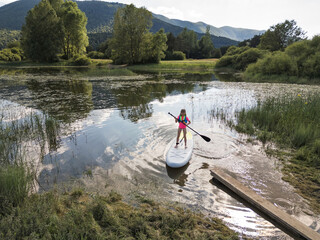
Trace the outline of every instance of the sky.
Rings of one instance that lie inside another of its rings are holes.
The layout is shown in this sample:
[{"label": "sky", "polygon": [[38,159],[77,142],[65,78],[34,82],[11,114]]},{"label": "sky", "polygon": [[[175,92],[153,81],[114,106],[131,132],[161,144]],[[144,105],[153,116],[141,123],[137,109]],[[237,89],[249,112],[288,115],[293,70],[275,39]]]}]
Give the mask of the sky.
[{"label": "sky", "polygon": [[[201,21],[217,27],[228,26],[264,30],[277,23],[285,21],[286,19],[290,20],[294,19],[303,30],[307,32],[307,36],[310,37],[320,33],[320,0],[116,0],[112,1],[104,0],[110,2],[119,2],[127,4],[132,3],[138,7],[143,6],[154,13],[161,14],[167,17],[196,22]],[[11,0],[0,0],[0,2],[5,3],[14,2]]]}]

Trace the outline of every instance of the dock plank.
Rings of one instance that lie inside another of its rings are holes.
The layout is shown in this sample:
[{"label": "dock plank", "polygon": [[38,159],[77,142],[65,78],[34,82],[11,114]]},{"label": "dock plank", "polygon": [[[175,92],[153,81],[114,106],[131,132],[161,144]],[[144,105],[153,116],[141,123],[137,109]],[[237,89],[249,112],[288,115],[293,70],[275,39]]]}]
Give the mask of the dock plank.
[{"label": "dock plank", "polygon": [[299,235],[304,238],[310,240],[320,240],[320,234],[310,228],[285,212],[275,206],[267,200],[262,197],[252,190],[245,186],[237,180],[226,173],[221,169],[216,167],[211,169],[211,175],[217,180],[233,192],[251,204],[269,217],[277,223],[292,232],[296,235]]}]

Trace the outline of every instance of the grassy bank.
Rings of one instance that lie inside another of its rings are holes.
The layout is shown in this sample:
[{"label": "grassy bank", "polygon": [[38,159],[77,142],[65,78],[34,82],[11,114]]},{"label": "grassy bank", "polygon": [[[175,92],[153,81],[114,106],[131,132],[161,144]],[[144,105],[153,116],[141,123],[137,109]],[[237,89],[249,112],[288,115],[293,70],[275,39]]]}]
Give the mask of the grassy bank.
[{"label": "grassy bank", "polygon": [[166,71],[210,71],[212,72],[215,65],[217,61],[217,59],[201,59],[197,60],[178,60],[166,61],[162,61],[158,64],[144,64],[131,66],[127,67],[132,70],[139,71],[161,71],[159,70]]},{"label": "grassy bank", "polygon": [[318,84],[320,83],[320,79],[318,78],[310,78],[294,76],[282,75],[284,74],[277,75],[273,74],[269,75],[259,74],[260,73],[255,74],[250,72],[244,72],[244,73],[240,75],[242,76],[242,80],[246,82],[254,82],[273,83],[285,83],[304,84]]},{"label": "grassy bank", "polygon": [[105,197],[85,193],[79,189],[69,193],[59,194],[55,192],[31,195],[17,208],[13,209],[11,213],[1,217],[0,222],[0,237],[4,239],[85,239],[229,239],[238,239],[237,234],[229,229],[219,220],[215,218],[210,219],[206,219],[202,216],[173,206],[169,207],[164,207],[152,201],[141,197],[137,197],[137,206],[134,207],[125,203],[121,200],[121,196],[114,192]]},{"label": "grassy bank", "polygon": [[260,103],[254,108],[247,111],[243,110],[237,114],[238,123],[234,126],[237,131],[257,136],[258,139],[265,143],[269,141],[275,142],[283,150],[273,151],[269,150],[268,152],[273,154],[283,161],[284,165],[282,169],[284,175],[283,179],[291,183],[298,191],[301,194],[309,200],[314,210],[320,213],[320,117],[320,97],[318,94],[310,95],[304,96],[300,95],[280,98],[271,98],[262,103]]},{"label": "grassy bank", "polygon": [[36,63],[28,61],[14,62],[0,62],[0,75],[14,75],[19,74],[32,73],[32,70],[36,71],[39,69],[51,69],[56,72],[57,71],[68,74],[74,75],[89,76],[135,76],[135,72],[156,72],[160,71],[171,72],[208,72],[212,73],[217,59],[188,60],[170,61],[162,61],[158,64],[144,64],[128,66],[126,65],[113,65],[111,60],[105,59],[92,59],[90,64],[85,66],[81,66],[74,64],[70,61],[64,61],[52,63]]},{"label": "grassy bank", "polygon": [[[10,62],[0,61],[0,68],[8,68],[13,67],[11,68],[36,67],[81,67],[73,62],[72,60],[62,60],[58,62],[47,63],[35,62],[34,62],[26,60],[24,61]],[[106,66],[112,63],[112,60],[106,59],[91,59],[91,64],[82,67],[87,67]]]}]

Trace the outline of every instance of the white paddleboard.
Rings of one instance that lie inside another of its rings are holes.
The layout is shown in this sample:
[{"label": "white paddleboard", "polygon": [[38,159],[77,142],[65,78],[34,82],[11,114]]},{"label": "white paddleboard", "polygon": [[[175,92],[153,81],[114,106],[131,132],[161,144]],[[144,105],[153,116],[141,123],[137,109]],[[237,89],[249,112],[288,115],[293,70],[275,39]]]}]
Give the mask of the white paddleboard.
[{"label": "white paddleboard", "polygon": [[[166,162],[169,167],[174,168],[178,168],[182,167],[188,163],[191,157],[193,149],[193,135],[189,132],[187,132],[187,148],[185,148],[185,145],[184,138],[178,146],[178,148],[175,148],[176,142],[176,136],[174,139],[171,143],[171,145],[167,153],[166,158]],[[183,133],[182,131],[179,139],[179,143],[183,137]]]}]

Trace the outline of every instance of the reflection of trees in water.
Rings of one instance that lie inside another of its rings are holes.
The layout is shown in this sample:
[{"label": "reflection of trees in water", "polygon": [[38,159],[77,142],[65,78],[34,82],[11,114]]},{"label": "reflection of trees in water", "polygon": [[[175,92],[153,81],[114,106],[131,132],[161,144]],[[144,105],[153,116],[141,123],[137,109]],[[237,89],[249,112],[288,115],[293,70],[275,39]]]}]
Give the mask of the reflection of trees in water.
[{"label": "reflection of trees in water", "polygon": [[219,71],[215,71],[215,74],[217,78],[221,81],[226,82],[241,82],[242,80],[241,75],[240,75],[236,73],[232,70],[227,70],[223,71],[221,70]]},{"label": "reflection of trees in water", "polygon": [[88,81],[81,80],[55,81],[38,81],[32,80],[27,82],[28,88],[32,94],[33,103],[37,109],[39,109],[53,117],[66,123],[74,122],[78,119],[86,118],[91,110],[93,109],[92,96],[92,84]]},{"label": "reflection of trees in water", "polygon": [[116,89],[111,90],[116,96],[117,101],[121,116],[125,119],[129,119],[133,122],[137,122],[140,119],[151,117],[153,111],[152,106],[153,105],[149,104],[152,100],[157,99],[161,102],[166,95],[166,91],[167,87],[165,84],[161,84],[155,83],[157,84],[146,84],[134,86],[123,87]]},{"label": "reflection of trees in water", "polygon": [[[194,82],[188,83],[170,83],[166,84],[162,82],[163,83],[150,83],[135,85],[125,86],[111,90],[116,97],[117,105],[120,110],[121,117],[125,119],[129,119],[133,122],[136,122],[141,119],[147,118],[152,116],[153,110],[152,105],[149,103],[155,99],[161,102],[169,94],[173,95],[190,92],[194,91],[195,87],[196,86]],[[204,84],[201,88],[201,91],[205,90],[206,86]]]}]

